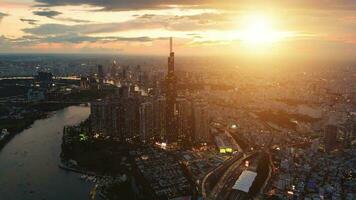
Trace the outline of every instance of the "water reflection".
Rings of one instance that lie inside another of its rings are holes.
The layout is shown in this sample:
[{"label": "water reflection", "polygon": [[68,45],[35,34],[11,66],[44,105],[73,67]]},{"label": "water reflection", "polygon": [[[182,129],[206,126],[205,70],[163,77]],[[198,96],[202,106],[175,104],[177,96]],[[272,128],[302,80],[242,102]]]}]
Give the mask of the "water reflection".
[{"label": "water reflection", "polygon": [[91,184],[79,179],[78,174],[64,171],[58,168],[60,150],[63,126],[76,124],[86,119],[89,115],[89,107],[73,106],[57,112],[47,119],[38,120],[29,128],[16,136],[4,147],[0,153],[0,200],[42,200],[46,199],[57,200],[70,200],[87,199]]}]

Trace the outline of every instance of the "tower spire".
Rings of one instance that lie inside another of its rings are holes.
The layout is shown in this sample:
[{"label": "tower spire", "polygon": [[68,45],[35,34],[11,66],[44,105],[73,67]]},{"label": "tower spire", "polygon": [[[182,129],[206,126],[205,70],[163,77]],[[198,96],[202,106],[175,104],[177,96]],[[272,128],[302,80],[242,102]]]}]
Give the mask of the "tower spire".
[{"label": "tower spire", "polygon": [[178,138],[177,135],[176,129],[177,125],[176,116],[175,118],[176,100],[177,93],[176,88],[176,79],[174,71],[174,59],[173,44],[173,40],[171,36],[170,39],[170,51],[168,59],[168,67],[166,79],[166,139],[170,142],[176,142]]}]

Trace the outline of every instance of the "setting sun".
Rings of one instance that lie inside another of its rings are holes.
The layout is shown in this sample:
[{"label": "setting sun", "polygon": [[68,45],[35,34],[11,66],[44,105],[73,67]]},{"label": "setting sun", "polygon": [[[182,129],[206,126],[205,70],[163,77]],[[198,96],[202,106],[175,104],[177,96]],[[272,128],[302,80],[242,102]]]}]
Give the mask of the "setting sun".
[{"label": "setting sun", "polygon": [[242,27],[241,34],[241,41],[246,43],[255,45],[270,44],[279,41],[287,36],[287,34],[280,31],[274,29],[272,25],[272,19],[266,16],[256,15],[253,15],[246,17],[244,27]]}]

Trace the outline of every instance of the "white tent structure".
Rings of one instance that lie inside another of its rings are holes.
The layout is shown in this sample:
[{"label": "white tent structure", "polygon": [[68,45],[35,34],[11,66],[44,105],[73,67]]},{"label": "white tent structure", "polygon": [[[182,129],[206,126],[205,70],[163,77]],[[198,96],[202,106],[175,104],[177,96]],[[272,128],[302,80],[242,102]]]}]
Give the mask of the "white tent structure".
[{"label": "white tent structure", "polygon": [[239,190],[248,193],[250,188],[251,187],[254,180],[257,175],[257,173],[252,171],[246,170],[244,170],[241,174],[238,179],[233,186],[232,189]]}]

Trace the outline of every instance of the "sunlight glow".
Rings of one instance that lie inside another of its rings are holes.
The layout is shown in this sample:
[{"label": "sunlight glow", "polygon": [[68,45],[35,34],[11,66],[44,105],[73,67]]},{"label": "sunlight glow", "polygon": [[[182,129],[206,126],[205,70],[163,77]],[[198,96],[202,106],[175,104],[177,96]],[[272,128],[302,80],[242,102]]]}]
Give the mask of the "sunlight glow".
[{"label": "sunlight glow", "polygon": [[269,18],[265,16],[256,15],[252,15],[245,18],[245,26],[241,31],[241,41],[246,42],[244,43],[255,45],[268,44],[273,43],[279,41],[285,37],[286,37],[286,34],[282,32],[273,29],[272,24],[273,21]]}]

